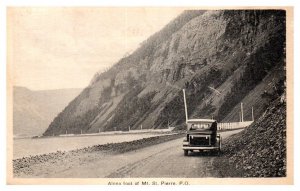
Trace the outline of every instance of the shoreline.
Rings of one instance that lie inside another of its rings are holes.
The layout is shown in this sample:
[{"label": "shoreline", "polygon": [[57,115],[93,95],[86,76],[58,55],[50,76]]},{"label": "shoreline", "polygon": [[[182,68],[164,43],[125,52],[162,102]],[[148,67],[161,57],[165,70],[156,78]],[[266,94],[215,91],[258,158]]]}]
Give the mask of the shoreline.
[{"label": "shoreline", "polygon": [[22,177],[23,175],[28,176],[34,176],[36,169],[41,170],[41,167],[46,166],[52,166],[57,163],[61,163],[67,165],[68,161],[85,160],[90,155],[97,155],[101,156],[109,154],[119,154],[131,151],[158,144],[180,138],[185,135],[182,133],[176,133],[178,134],[164,135],[158,136],[140,139],[132,141],[117,143],[110,143],[99,145],[90,146],[78,149],[67,151],[58,151],[45,154],[37,155],[32,156],[13,159],[13,172],[14,176],[18,177]]}]

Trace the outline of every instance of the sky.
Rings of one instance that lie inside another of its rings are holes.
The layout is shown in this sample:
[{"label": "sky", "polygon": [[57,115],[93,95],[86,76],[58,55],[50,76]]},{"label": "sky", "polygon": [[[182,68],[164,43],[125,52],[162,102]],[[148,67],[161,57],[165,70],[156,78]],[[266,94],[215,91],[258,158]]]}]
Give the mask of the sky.
[{"label": "sky", "polygon": [[32,90],[61,89],[66,88],[83,88],[87,86],[96,72],[105,70],[115,63],[125,55],[134,51],[145,40],[150,36],[159,30],[183,11],[181,8],[102,8],[72,8],[56,7],[52,8],[24,7],[17,7],[7,9],[8,53],[8,67],[10,72],[13,85],[26,87]]}]

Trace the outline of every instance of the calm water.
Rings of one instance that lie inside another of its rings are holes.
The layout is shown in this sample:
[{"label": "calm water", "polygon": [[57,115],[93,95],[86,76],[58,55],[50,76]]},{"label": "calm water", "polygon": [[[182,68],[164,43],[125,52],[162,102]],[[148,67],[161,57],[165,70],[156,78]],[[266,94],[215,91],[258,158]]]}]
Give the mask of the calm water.
[{"label": "calm water", "polygon": [[113,135],[87,136],[69,137],[56,137],[46,138],[32,139],[28,138],[24,139],[14,139],[13,156],[14,159],[28,156],[33,155],[45,154],[46,153],[55,152],[59,150],[62,151],[67,151],[85,147],[99,144],[114,143],[129,141],[150,137],[158,136],[158,134],[144,133],[146,134],[135,134]]}]

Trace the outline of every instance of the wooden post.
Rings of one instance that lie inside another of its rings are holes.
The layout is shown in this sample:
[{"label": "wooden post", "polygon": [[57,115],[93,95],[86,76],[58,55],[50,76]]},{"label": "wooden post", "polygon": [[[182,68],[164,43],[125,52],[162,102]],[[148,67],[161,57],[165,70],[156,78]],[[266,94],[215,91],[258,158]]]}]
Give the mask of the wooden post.
[{"label": "wooden post", "polygon": [[239,112],[239,122],[241,122],[241,112]]},{"label": "wooden post", "polygon": [[243,116],[243,103],[241,103],[241,122],[243,122],[244,121]]},{"label": "wooden post", "polygon": [[141,131],[142,129],[142,124],[141,126]]},{"label": "wooden post", "polygon": [[184,102],[185,110],[186,122],[187,124],[188,118],[187,105],[186,100],[185,89],[183,89]]},{"label": "wooden post", "polygon": [[254,121],[254,115],[253,106],[252,109],[252,121]]},{"label": "wooden post", "polygon": [[129,132],[130,130],[130,125],[129,127]]}]

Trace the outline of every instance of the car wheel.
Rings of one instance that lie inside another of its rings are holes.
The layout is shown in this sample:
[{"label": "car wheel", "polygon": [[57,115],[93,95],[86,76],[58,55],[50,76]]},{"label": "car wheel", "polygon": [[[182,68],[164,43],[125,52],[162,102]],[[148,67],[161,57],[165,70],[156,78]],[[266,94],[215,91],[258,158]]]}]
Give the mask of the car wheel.
[{"label": "car wheel", "polygon": [[217,156],[220,156],[221,155],[221,151],[220,147],[217,151]]},{"label": "car wheel", "polygon": [[184,156],[188,156],[188,150],[184,150]]}]

